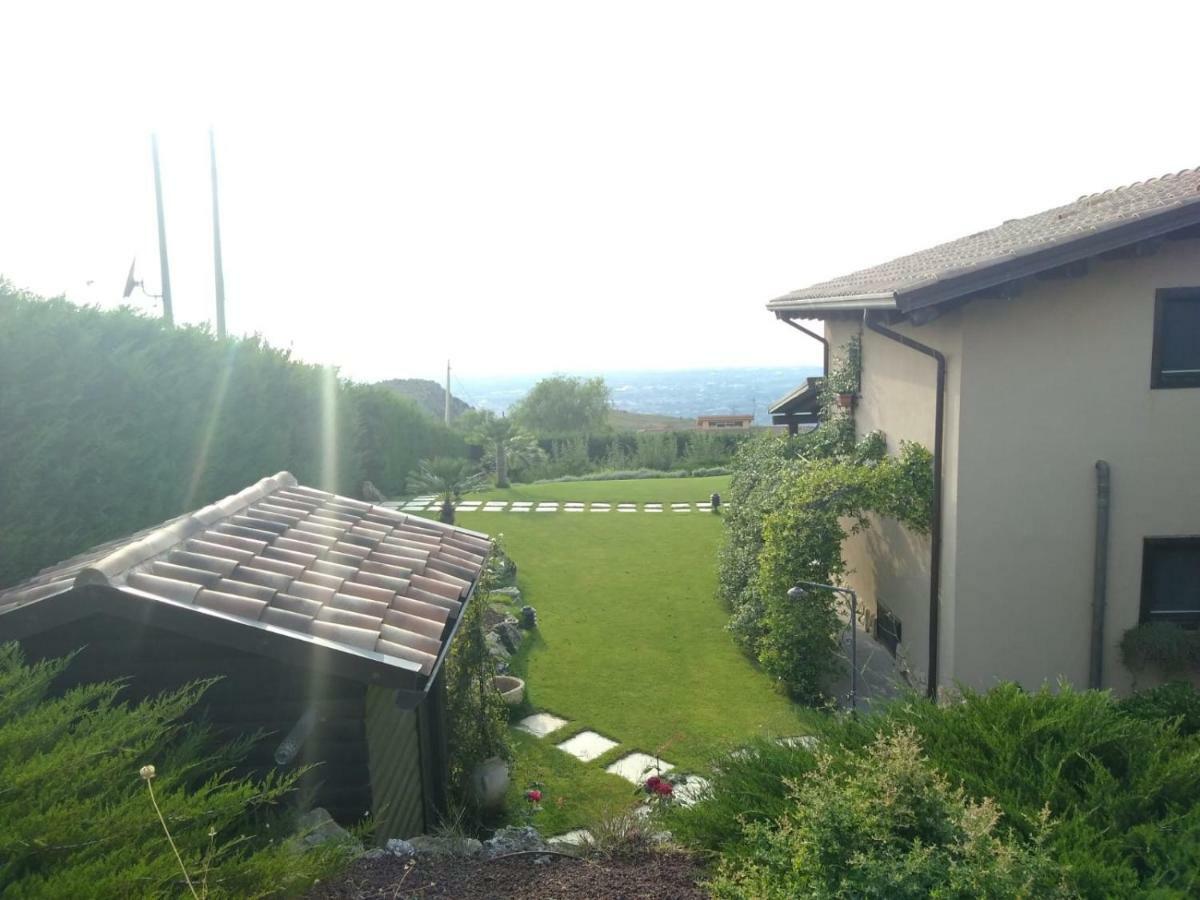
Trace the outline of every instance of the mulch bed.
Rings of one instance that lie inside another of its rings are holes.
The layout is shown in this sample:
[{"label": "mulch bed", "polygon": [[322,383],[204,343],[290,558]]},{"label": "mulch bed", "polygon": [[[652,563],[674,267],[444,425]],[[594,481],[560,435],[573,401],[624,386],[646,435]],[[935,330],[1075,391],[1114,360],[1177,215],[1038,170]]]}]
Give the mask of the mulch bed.
[{"label": "mulch bed", "polygon": [[408,860],[390,856],[374,860],[360,859],[334,881],[319,885],[307,896],[313,900],[368,900],[372,898],[460,898],[464,900],[548,900],[626,900],[657,898],[664,900],[686,900],[708,896],[697,884],[704,876],[703,868],[691,857],[676,853],[655,854],[591,861],[555,856],[520,855],[488,861],[478,858],[423,856]]}]

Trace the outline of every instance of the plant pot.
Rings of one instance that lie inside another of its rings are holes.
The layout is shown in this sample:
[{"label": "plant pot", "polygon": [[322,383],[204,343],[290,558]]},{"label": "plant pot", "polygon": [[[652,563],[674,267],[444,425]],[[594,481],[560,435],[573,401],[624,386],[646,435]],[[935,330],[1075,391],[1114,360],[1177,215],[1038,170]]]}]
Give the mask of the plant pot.
[{"label": "plant pot", "polygon": [[493,683],[506,705],[513,707],[520,705],[524,698],[525,684],[523,680],[517,677],[508,675],[498,675],[493,677]]},{"label": "plant pot", "polygon": [[499,757],[493,756],[479,763],[471,773],[471,788],[473,799],[479,808],[485,810],[496,810],[503,807],[510,782],[510,776],[507,763]]},{"label": "plant pot", "polygon": [[847,409],[853,409],[855,398],[855,394],[851,393],[839,393],[837,396],[837,403],[840,408]]}]

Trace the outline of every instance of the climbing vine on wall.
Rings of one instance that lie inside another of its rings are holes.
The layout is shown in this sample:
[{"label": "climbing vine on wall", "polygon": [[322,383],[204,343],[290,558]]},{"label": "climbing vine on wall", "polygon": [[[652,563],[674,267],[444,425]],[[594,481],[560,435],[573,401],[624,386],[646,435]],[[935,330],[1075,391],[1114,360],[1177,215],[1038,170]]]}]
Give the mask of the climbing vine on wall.
[{"label": "climbing vine on wall", "polygon": [[[887,456],[885,436],[874,432],[854,441],[854,422],[851,413],[829,402],[822,424],[810,433],[792,438],[764,437],[745,446],[735,459],[726,524],[726,541],[721,553],[719,593],[732,612],[729,627],[737,640],[796,700],[820,703],[824,686],[839,670],[838,634],[841,628],[832,595],[810,595],[801,602],[787,598],[787,590],[799,580],[835,584],[848,573],[841,549],[846,537],[869,527],[872,513],[898,520],[920,534],[929,530],[933,481],[931,454],[917,443],[902,443],[898,455]],[[832,393],[858,381],[859,355],[852,341],[831,373]]]}]

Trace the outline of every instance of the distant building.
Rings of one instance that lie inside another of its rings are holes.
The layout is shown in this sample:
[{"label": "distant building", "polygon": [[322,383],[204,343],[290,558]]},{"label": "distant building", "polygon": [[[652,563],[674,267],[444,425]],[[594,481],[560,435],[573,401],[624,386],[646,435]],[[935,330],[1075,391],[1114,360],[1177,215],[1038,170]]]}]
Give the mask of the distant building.
[{"label": "distant building", "polygon": [[805,382],[786,396],[775,403],[768,410],[771,416],[773,425],[786,429],[788,434],[793,435],[815,428],[820,420],[822,378],[808,377]]},{"label": "distant building", "polygon": [[754,416],[750,414],[732,414],[728,415],[706,415],[697,417],[697,428],[703,430],[732,428],[747,429],[751,427]]}]

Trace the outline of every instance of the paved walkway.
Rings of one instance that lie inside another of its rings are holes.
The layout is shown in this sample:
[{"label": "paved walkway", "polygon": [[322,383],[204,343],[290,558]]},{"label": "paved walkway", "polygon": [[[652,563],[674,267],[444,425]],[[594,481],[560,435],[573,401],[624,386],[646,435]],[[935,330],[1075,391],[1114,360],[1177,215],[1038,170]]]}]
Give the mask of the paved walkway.
[{"label": "paved walkway", "polygon": [[[453,505],[461,512],[501,512],[522,513],[533,512],[602,513],[615,512],[672,513],[712,512],[710,501],[660,503],[656,502],[633,503],[537,501],[491,501],[465,500]],[[426,496],[404,501],[385,501],[382,506],[409,512],[437,512],[442,506],[436,497]],[[729,508],[727,504],[722,504],[722,508]]]}]

